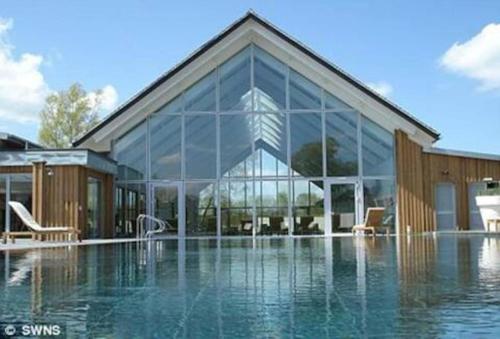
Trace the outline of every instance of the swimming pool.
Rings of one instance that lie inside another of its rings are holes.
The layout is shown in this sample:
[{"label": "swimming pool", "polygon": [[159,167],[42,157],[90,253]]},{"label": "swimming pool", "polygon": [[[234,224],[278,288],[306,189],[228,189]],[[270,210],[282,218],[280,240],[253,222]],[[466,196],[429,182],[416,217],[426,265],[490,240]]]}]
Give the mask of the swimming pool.
[{"label": "swimming pool", "polygon": [[198,337],[276,337],[291,336],[304,338],[386,336],[467,336],[498,337],[500,333],[500,237],[442,235],[437,237],[381,238],[302,238],[195,240],[175,240],[90,246],[77,246],[19,252],[0,252],[0,315],[2,324],[59,324],[67,337],[88,336],[133,338]]}]

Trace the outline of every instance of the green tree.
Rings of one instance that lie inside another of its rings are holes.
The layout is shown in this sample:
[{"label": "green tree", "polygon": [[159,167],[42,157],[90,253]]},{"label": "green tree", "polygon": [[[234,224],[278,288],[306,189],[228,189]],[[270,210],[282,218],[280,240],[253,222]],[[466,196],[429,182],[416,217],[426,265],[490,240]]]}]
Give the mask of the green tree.
[{"label": "green tree", "polygon": [[91,96],[84,90],[80,84],[76,83],[71,85],[68,89],[53,93],[47,96],[44,108],[40,111],[41,124],[39,132],[39,142],[46,147],[57,148],[71,148],[72,142],[95,126],[99,121],[98,113],[102,99],[102,91],[98,90]]}]

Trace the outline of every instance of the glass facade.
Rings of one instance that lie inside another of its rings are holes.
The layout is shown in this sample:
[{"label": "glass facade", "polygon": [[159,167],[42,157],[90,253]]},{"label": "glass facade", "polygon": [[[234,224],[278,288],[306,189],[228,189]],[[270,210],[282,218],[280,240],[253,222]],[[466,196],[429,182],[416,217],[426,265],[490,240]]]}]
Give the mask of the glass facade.
[{"label": "glass facade", "polygon": [[[179,210],[169,213],[171,219],[175,214],[179,235],[212,235],[322,234],[343,229],[345,225],[362,221],[366,208],[373,206],[387,207],[387,223],[394,224],[394,135],[362,115],[350,106],[298,72],[255,45],[249,45],[174,98],[125,135],[113,142],[113,155],[119,166],[117,189],[117,212],[125,209],[129,187],[140,188],[131,191],[141,193],[142,204],[134,200],[136,210],[144,210],[153,215],[157,214],[155,191],[159,185],[176,185],[180,199],[169,207]],[[128,231],[132,219],[119,216],[116,221],[122,223],[116,228]],[[349,185],[333,187],[333,183],[340,179],[349,181]]]},{"label": "glass facade", "polygon": [[0,174],[0,231],[4,231],[8,229],[11,231],[25,231],[26,226],[21,221],[14,212],[8,205],[8,201],[17,201],[22,203],[29,212],[32,208],[32,174],[18,173],[20,174]]}]

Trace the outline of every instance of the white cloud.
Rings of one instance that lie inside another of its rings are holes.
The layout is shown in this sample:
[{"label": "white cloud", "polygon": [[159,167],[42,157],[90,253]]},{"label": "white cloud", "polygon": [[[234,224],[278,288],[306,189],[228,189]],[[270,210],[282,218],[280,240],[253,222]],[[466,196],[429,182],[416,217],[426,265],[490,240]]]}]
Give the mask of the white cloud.
[{"label": "white cloud", "polygon": [[49,91],[48,87],[40,70],[43,59],[41,55],[26,53],[17,58],[12,54],[13,48],[9,43],[7,37],[8,32],[13,26],[13,19],[0,19],[0,117],[9,120],[19,122],[32,122],[37,120],[39,111],[43,105],[45,98]]},{"label": "white cloud", "polygon": [[500,89],[500,24],[493,23],[484,27],[479,34],[476,35],[469,40],[463,43],[455,42],[445,53],[440,60],[440,64],[447,69],[454,72],[479,81],[481,90],[487,90]]},{"label": "white cloud", "polygon": [[372,83],[367,83],[367,86],[379,94],[383,96],[388,97],[393,91],[393,86],[388,83],[384,81],[378,81],[380,82]]},{"label": "white cloud", "polygon": [[[8,36],[8,32],[13,28],[14,20],[0,18],[0,118],[21,123],[37,122],[39,119],[39,113],[44,105],[46,96],[50,93],[53,92],[45,80],[41,70],[42,65],[48,66],[52,66],[53,62],[49,59],[45,61],[42,55],[30,53],[25,53],[16,58],[13,53],[14,47],[9,43]],[[88,92],[88,97],[93,105],[99,100],[99,111],[104,113],[110,111],[116,107],[118,100],[118,95],[116,89],[110,85],[106,85],[99,92],[99,97],[97,97],[98,91]],[[61,58],[60,53],[56,53],[56,60]]]},{"label": "white cloud", "polygon": [[108,112],[114,109],[118,102],[118,94],[115,88],[111,85],[106,85],[99,91],[88,92],[87,97],[91,106],[98,105],[100,111]]}]

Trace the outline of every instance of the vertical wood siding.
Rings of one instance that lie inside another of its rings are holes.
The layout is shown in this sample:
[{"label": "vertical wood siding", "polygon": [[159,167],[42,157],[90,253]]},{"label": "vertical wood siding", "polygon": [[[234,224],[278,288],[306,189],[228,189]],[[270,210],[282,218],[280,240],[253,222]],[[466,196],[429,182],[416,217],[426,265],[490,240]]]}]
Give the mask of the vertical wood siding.
[{"label": "vertical wood siding", "polygon": [[460,230],[469,230],[469,218],[468,187],[470,183],[482,181],[486,177],[490,177],[496,180],[500,180],[500,161],[427,153],[423,152],[422,147],[415,143],[403,131],[396,131],[396,150],[398,214],[401,235],[405,233],[408,224],[414,232],[436,231],[435,200],[434,194],[436,183],[451,183],[455,184],[456,196],[457,225]]},{"label": "vertical wood siding", "polygon": [[[87,180],[90,175],[102,181],[102,237],[113,237],[113,175],[102,173],[77,165],[54,166],[47,166],[40,161],[32,166],[4,167],[0,168],[0,173],[32,173],[33,177],[32,190],[32,212],[35,219],[44,226],[50,227],[65,226],[80,229],[84,238],[88,237],[87,222]],[[48,167],[52,170],[53,175],[49,176],[46,171]]]}]

